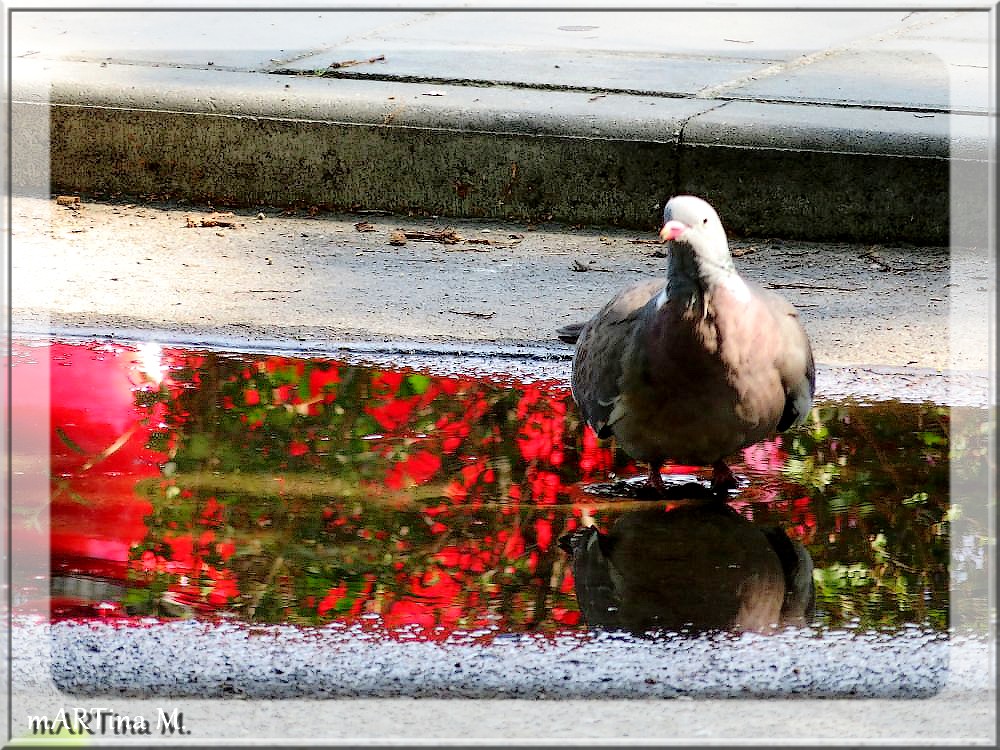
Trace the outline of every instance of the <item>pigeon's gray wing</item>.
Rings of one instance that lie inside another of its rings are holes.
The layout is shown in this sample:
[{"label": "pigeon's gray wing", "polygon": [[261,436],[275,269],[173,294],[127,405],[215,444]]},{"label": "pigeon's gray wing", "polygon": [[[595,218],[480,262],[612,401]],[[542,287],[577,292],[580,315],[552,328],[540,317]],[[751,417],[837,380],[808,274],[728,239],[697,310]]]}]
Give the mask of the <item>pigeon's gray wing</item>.
[{"label": "pigeon's gray wing", "polygon": [[620,378],[622,371],[622,357],[629,338],[635,335],[635,327],[641,323],[639,313],[649,300],[663,290],[666,282],[662,279],[649,279],[625,288],[586,324],[580,332],[573,363],[572,392],[584,418],[603,439],[612,435],[609,419],[620,395]]}]

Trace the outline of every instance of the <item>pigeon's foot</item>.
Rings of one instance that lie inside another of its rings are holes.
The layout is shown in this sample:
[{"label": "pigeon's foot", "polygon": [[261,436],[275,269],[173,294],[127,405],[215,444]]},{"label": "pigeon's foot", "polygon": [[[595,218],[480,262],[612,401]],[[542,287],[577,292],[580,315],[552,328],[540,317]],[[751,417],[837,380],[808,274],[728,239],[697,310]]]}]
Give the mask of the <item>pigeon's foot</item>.
[{"label": "pigeon's foot", "polygon": [[737,489],[739,485],[735,476],[724,461],[720,460],[712,464],[713,472],[711,482],[711,488],[713,492],[722,495],[726,495],[730,490]]},{"label": "pigeon's foot", "polygon": [[660,462],[650,463],[649,476],[649,485],[661,496],[666,494],[667,489],[660,472],[661,466]]}]

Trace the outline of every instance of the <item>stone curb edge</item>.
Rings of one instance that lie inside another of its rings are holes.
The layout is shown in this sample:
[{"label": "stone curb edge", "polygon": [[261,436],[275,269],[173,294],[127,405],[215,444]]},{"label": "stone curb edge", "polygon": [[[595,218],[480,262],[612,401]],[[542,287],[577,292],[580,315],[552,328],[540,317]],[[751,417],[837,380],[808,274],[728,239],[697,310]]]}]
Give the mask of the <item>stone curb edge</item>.
[{"label": "stone curb edge", "polygon": [[[158,67],[23,62],[15,66],[12,99],[14,188],[40,184],[49,168],[52,189],[94,196],[138,195],[246,206],[311,206],[333,210],[370,209],[459,217],[655,228],[663,199],[680,192],[700,194],[715,204],[731,233],[811,240],[948,245],[953,165],[960,162],[969,184],[986,184],[989,118],[972,115],[925,114],[864,108],[620,95],[302,77]],[[985,206],[973,201],[962,220],[986,224]],[[49,162],[39,165],[40,131],[47,123]]]}]

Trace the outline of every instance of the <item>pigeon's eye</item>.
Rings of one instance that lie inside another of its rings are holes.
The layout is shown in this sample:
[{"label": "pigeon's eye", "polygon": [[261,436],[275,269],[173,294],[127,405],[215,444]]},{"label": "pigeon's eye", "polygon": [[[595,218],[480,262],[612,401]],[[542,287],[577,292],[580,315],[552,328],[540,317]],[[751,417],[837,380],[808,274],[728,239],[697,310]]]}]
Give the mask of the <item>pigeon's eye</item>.
[{"label": "pigeon's eye", "polygon": [[701,220],[701,223],[704,224],[708,224],[708,217],[706,216],[705,218]]}]

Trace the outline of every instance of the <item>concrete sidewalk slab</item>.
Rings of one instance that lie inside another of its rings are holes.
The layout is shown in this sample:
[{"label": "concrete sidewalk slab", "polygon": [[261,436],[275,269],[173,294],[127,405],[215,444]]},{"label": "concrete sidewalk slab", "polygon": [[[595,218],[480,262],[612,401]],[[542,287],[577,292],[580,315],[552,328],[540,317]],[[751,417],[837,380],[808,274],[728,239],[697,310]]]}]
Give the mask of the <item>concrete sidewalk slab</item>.
[{"label": "concrete sidewalk slab", "polygon": [[[408,219],[396,216],[283,216],[280,211],[240,212],[238,229],[187,228],[186,217],[200,215],[189,207],[84,203],[77,210],[56,206],[52,200],[14,200],[13,310],[15,330],[43,332],[51,327],[78,332],[135,329],[210,340],[285,341],[316,347],[389,342],[389,346],[449,346],[468,354],[483,346],[538,349],[547,356],[568,357],[572,349],[554,338],[557,327],[589,318],[622,285],[664,273],[665,258],[654,256],[653,233],[566,228],[547,224],[534,229],[500,222]],[[824,245],[783,241],[732,242],[737,266],[744,277],[775,288],[797,307],[812,341],[816,360],[825,365],[987,371],[988,273],[978,252],[926,248],[916,257],[904,248]],[[480,240],[452,245],[413,241],[402,247],[389,245],[389,233],[396,229],[429,231],[446,224],[463,237]],[[826,399],[832,384],[823,370],[816,389]],[[941,392],[924,395],[940,404],[952,402]],[[375,231],[359,232],[354,225],[363,217]],[[899,399],[907,389],[894,382],[889,394]],[[577,272],[573,262],[594,270]]]},{"label": "concrete sidewalk slab", "polygon": [[[731,231],[793,238],[947,245],[953,133],[963,133],[961,158],[971,164],[962,185],[985,184],[989,127],[989,12],[614,12],[564,11],[302,12],[113,13],[75,13],[14,14],[14,101],[43,106],[52,125],[52,180],[57,189],[93,195],[146,194],[247,205],[312,205],[330,209],[363,208],[457,216],[558,221],[652,229],[663,199],[677,192],[698,192],[713,200]],[[975,202],[963,220],[986,226],[986,212]]]}]

